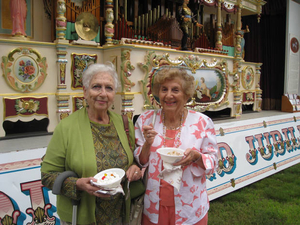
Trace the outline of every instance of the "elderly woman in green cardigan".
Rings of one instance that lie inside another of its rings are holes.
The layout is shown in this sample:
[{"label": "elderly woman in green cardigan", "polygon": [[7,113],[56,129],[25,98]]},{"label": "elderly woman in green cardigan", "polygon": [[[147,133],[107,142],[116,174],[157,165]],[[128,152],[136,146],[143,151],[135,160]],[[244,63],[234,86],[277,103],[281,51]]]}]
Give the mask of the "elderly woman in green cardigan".
[{"label": "elderly woman in green cardigan", "polygon": [[129,145],[121,116],[109,110],[109,108],[113,103],[118,83],[118,78],[115,70],[112,65],[100,64],[91,64],[83,74],[83,86],[84,96],[87,106],[73,113],[68,117],[62,120],[56,127],[42,163],[41,169],[42,183],[51,190],[55,180],[59,174],[65,171],[74,171],[79,177],[68,177],[63,183],[61,192],[63,194],[57,196],[57,212],[62,222],[66,224],[71,223],[72,219],[72,199],[79,200],[77,224],[121,224],[128,219],[129,212],[125,210],[125,197],[120,193],[113,195],[103,194],[96,192],[99,188],[92,185],[90,181],[97,181],[93,176],[103,170],[111,168],[121,168],[125,170],[127,179],[131,181],[140,179],[142,175],[140,168],[133,163],[133,150],[130,146],[134,147],[134,129],[132,121],[129,119],[129,131],[131,144]]}]

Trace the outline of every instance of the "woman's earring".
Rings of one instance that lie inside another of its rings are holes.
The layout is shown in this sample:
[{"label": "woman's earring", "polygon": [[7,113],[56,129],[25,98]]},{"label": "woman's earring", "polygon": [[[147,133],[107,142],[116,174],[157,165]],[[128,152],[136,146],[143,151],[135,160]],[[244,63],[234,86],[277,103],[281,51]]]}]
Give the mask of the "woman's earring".
[{"label": "woman's earring", "polygon": [[112,108],[113,111],[115,108],[114,103],[111,108]]},{"label": "woman's earring", "polygon": [[88,103],[86,99],[84,99],[83,104],[84,107],[89,107]]}]

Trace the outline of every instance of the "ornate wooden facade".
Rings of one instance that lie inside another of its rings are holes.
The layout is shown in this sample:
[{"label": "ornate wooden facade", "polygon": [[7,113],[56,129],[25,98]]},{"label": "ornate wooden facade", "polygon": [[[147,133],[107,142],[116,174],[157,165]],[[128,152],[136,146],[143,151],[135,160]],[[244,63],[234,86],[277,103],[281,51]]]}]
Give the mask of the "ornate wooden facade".
[{"label": "ornate wooden facade", "polygon": [[[160,65],[166,63],[171,66],[179,66],[179,62],[199,80],[200,73],[209,73],[213,71],[214,85],[209,88],[213,101],[203,102],[196,94],[194,101],[189,103],[189,107],[202,111],[218,111],[229,108],[231,117],[241,117],[243,104],[252,104],[255,111],[260,111],[262,90],[259,85],[261,64],[242,61],[240,24],[243,9],[259,15],[264,1],[231,1],[203,0],[193,5],[198,22],[205,21],[204,16],[206,7],[210,7],[210,12],[207,18],[216,18],[210,20],[209,24],[204,24],[204,30],[193,29],[195,40],[189,44],[191,49],[195,48],[195,52],[186,52],[178,51],[182,34],[176,19],[176,6],[182,3],[175,1],[165,1],[165,5],[152,4],[148,12],[136,6],[137,0],[126,1],[108,0],[104,1],[88,0],[82,1],[82,6],[77,6],[70,0],[49,1],[55,3],[50,6],[48,0],[44,0],[46,7],[52,10],[52,28],[55,34],[54,43],[49,44],[0,40],[2,59],[1,70],[6,81],[1,85],[4,98],[15,101],[15,105],[7,105],[5,101],[1,109],[1,115],[4,121],[21,121],[26,122],[36,119],[49,118],[48,132],[52,132],[59,121],[80,107],[83,103],[82,99],[81,80],[82,72],[90,63],[111,61],[115,64],[122,84],[115,106],[115,111],[131,115],[140,113],[146,108],[153,107],[149,90],[149,74]],[[81,45],[76,45],[66,38],[67,23],[73,23],[81,12],[91,12],[99,21],[101,46]],[[223,27],[221,19],[229,13],[235,16],[235,27],[228,18]],[[24,77],[17,72],[26,65],[32,69]],[[225,44],[233,48],[234,55],[229,55],[222,49]],[[26,114],[16,112],[16,107],[26,107]],[[131,14],[125,14],[130,4],[133,8]],[[47,97],[47,103],[38,100],[38,97]],[[0,136],[6,136],[3,127],[0,131]],[[40,108],[47,109],[47,113],[40,113]],[[37,58],[28,58],[33,53]],[[24,95],[29,98],[24,101]]]}]

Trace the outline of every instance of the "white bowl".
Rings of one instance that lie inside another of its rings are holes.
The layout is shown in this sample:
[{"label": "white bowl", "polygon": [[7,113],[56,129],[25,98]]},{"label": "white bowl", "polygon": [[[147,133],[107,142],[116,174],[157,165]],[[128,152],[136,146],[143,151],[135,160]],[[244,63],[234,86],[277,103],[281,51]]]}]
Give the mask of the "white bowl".
[{"label": "white bowl", "polygon": [[[155,151],[159,154],[160,154],[161,158],[164,162],[172,164],[177,162],[183,158],[184,154],[185,151],[181,149],[177,148],[166,147],[164,148],[160,148]],[[176,154],[173,154],[174,153]]]},{"label": "white bowl", "polygon": [[[117,168],[112,168],[100,172],[93,177],[97,179],[97,182],[92,182],[96,185],[101,188],[109,189],[118,187],[120,185],[121,181],[125,174],[125,172],[123,169]],[[112,176],[112,180],[111,178]]]}]

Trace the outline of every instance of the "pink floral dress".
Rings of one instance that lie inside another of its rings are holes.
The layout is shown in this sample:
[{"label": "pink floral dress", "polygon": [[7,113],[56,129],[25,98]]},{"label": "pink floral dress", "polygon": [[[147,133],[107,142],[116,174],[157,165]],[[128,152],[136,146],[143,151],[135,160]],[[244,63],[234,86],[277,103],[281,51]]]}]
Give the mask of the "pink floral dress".
[{"label": "pink floral dress", "polygon": [[[205,115],[201,113],[189,110],[187,117],[182,125],[181,134],[176,136],[179,140],[174,141],[179,144],[176,147],[186,150],[188,147],[201,153],[206,170],[200,168],[195,162],[183,168],[183,173],[181,186],[179,192],[174,187],[175,217],[176,224],[194,224],[201,220],[207,214],[209,207],[209,202],[206,187],[206,175],[210,175],[215,172],[217,165],[217,142],[215,132],[214,125],[211,119]],[[144,200],[144,213],[153,224],[158,222],[160,182],[158,175],[162,170],[162,161],[160,157],[156,152],[157,149],[163,147],[164,143],[163,127],[161,115],[162,111],[158,109],[154,129],[158,132],[152,145],[148,163],[141,166],[148,167],[148,178],[146,194]],[[138,162],[142,147],[145,141],[143,134],[142,127],[151,123],[154,113],[153,109],[140,115],[135,125],[136,148],[134,154]]]}]

